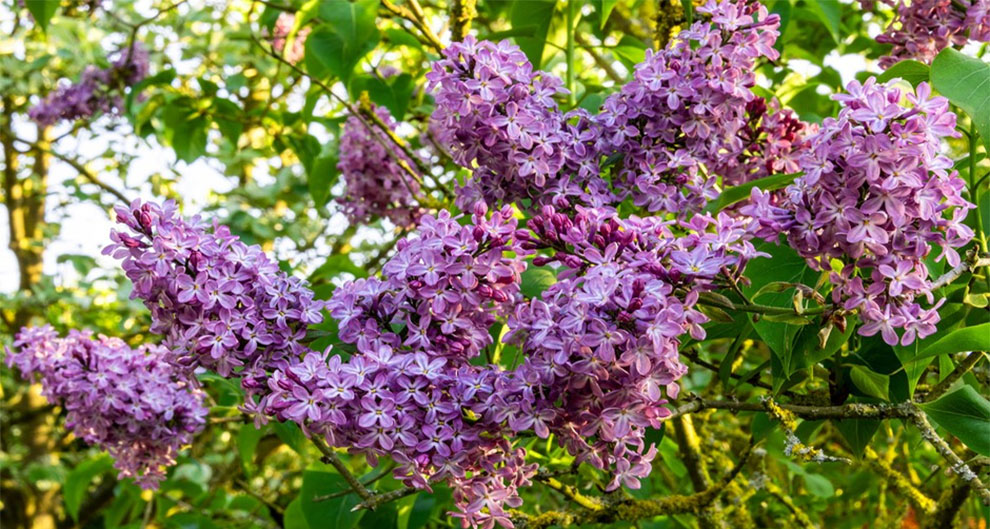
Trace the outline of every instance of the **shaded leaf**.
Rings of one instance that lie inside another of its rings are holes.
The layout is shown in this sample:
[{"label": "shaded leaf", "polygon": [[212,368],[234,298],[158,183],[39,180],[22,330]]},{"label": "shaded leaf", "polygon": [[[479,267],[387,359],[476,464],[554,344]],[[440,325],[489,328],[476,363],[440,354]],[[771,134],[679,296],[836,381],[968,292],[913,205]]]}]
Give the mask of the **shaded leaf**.
[{"label": "shaded leaf", "polygon": [[83,461],[70,471],[66,477],[63,489],[63,496],[66,508],[74,520],[78,521],[79,510],[91,482],[97,477],[109,471],[113,466],[113,459],[108,455],[102,453],[94,457]]},{"label": "shaded leaf", "polygon": [[932,420],[956,437],[967,446],[981,455],[990,457],[990,403],[971,386],[965,385],[959,389],[947,394],[933,402],[919,405]]},{"label": "shaded leaf", "polygon": [[986,149],[990,153],[990,64],[976,58],[968,56],[952,48],[948,47],[940,52],[931,63],[931,80],[934,88],[969,115],[978,130]]}]

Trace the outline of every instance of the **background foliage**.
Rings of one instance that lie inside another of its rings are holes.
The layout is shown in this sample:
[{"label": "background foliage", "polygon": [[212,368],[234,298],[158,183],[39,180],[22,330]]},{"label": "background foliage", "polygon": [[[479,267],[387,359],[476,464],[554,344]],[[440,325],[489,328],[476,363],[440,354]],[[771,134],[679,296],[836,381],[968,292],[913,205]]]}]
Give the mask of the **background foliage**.
[{"label": "background foliage", "polygon": [[[58,331],[86,327],[138,344],[153,340],[145,307],[129,298],[130,284],[115,266],[92,253],[51,246],[89,204],[106,216],[113,205],[138,197],[186,199],[182,189],[211,174],[204,201],[183,205],[186,213],[202,211],[276,256],[282,268],[308,280],[324,300],[342,280],[374,274],[405,229],[384,220],[351,226],[334,200],[343,192],[336,167],[340,126],[364,95],[407,124],[398,131],[416,146],[433,107],[423,77],[437,57],[436,36],[466,29],[486,40],[513,39],[536,67],[556,73],[575,89],[563,106],[595,109],[629,77],[632,67],[694,16],[691,2],[672,0],[421,2],[362,1],[100,1],[12,0],[0,7],[0,134],[7,227],[17,272],[0,300],[0,338],[6,344],[22,325],[50,322]],[[917,527],[949,503],[965,527],[985,527],[989,512],[910,423],[910,418],[800,419],[765,410],[758,397],[771,394],[794,406],[899,403],[920,395],[921,407],[962,459],[985,471],[990,450],[990,368],[979,352],[990,349],[989,283],[986,266],[966,271],[942,291],[947,298],[938,334],[906,348],[836,330],[821,349],[817,327],[730,312],[709,326],[708,338],[681,350],[691,367],[677,405],[700,408],[653,433],[660,454],[641,490],[619,492],[643,499],[693,493],[729,472],[741,443],[753,433],[761,452],[716,504],[731,527]],[[66,433],[59,411],[5,367],[0,415],[2,519],[6,527],[313,527],[410,529],[452,526],[450,491],[441,486],[365,511],[351,512],[358,499],[295,425],[275,423],[258,429],[235,413],[241,389],[217,377],[204,380],[214,403],[213,422],[184,453],[161,489],[153,494],[115,477],[109,458]],[[819,122],[839,110],[830,97],[852,78],[863,80],[879,72],[875,61],[888,50],[873,38],[894,14],[885,8],[866,14],[858,4],[828,0],[765,0],[781,17],[780,60],[758,66],[760,94],[775,97],[806,121]],[[990,141],[990,107],[970,79],[988,76],[985,48],[970,46],[962,53],[945,53],[932,64],[898,63],[881,77],[931,82],[960,109],[960,129],[969,133],[947,144],[976,208],[967,221],[986,253],[985,226],[990,226],[986,152]],[[61,83],[77,79],[86,65],[106,65],[108,53],[137,39],[151,51],[152,75],[129,91],[122,114],[41,127],[28,120],[26,110]],[[778,281],[820,282],[788,246],[766,246],[772,257],[749,265],[747,295]],[[305,24],[311,27],[302,61],[294,66],[271,52],[271,33],[281,12],[297,12],[294,33]],[[568,496],[539,483],[524,492],[527,508],[537,512],[570,508]],[[804,463],[784,454],[791,435],[849,462]],[[534,438],[526,447],[545,468],[568,468],[573,459],[557,445]],[[352,472],[382,492],[402,487],[394,478],[356,457],[346,460]],[[706,526],[704,515],[677,514],[615,524],[654,528]],[[612,478],[582,466],[559,479],[593,496]],[[439,188],[464,179],[468,172],[437,156],[431,184]],[[524,277],[523,291],[538,292],[556,279],[535,273]],[[793,291],[763,295],[761,303],[785,307],[794,303]],[[744,404],[704,410],[704,402],[717,400]],[[403,72],[396,76],[382,75],[386,65]],[[923,398],[937,386],[942,399]]]}]

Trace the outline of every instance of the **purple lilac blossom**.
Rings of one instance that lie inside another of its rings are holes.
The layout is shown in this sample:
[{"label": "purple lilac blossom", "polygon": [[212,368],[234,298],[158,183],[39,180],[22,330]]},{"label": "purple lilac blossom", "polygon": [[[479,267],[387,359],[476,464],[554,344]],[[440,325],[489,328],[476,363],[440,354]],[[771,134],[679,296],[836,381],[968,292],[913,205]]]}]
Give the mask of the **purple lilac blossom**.
[{"label": "purple lilac blossom", "polygon": [[255,412],[252,396],[265,391],[269,371],[300,357],[309,350],[302,344],[308,325],[321,322],[323,302],[317,301],[301,280],[287,275],[255,245],[248,246],[232,235],[226,226],[214,225],[211,230],[196,217],[185,220],[178,213],[174,201],[168,201],[161,205],[136,201],[129,206],[115,208],[117,220],[128,229],[110,232],[113,243],[102,252],[122,260],[122,267],[134,285],[132,298],[141,298],[152,312],[152,331],[164,335],[164,342],[175,362],[188,368],[205,367],[226,377],[237,376],[248,395],[244,408]]},{"label": "purple lilac blossom", "polygon": [[498,395],[500,402],[494,407],[516,431],[531,429],[541,438],[551,434],[579,460],[609,471],[615,476],[607,491],[623,485],[638,489],[640,479],[649,475],[656,450],[644,440],[648,427],[656,428],[671,414],[665,397],[677,398],[679,388],[676,382],[688,369],[679,359],[680,337],[686,333],[699,340],[706,334],[701,325],[709,319],[694,307],[700,293],[715,288],[713,280],[726,271],[740,274],[747,260],[757,255],[743,223],[727,215],[697,215],[689,222],[665,221],[657,217],[621,219],[611,210],[578,206],[573,216],[557,212],[552,206],[546,206],[528,223],[534,234],[526,240],[525,249],[550,251],[552,255],[534,258],[534,264],[543,266],[553,262],[563,265],[557,279],[539,298],[517,306],[508,323],[511,330],[506,340],[520,345],[526,358]]},{"label": "purple lilac blossom", "polygon": [[897,10],[896,16],[884,32],[876,38],[877,42],[892,45],[890,53],[880,59],[880,66],[885,69],[902,60],[911,59],[929,64],[942,49],[952,46],[961,46],[970,41],[990,42],[990,0],[859,0],[865,9],[872,10],[877,1]]},{"label": "purple lilac blossom", "polygon": [[512,447],[507,437],[511,432],[493,406],[501,397],[510,375],[497,368],[470,363],[494,342],[488,331],[499,315],[505,315],[521,298],[519,286],[525,251],[521,248],[511,207],[487,214],[484,204],[479,202],[469,224],[462,225],[446,211],[422,218],[416,236],[399,241],[396,254],[383,268],[383,278],[359,279],[337,288],[327,308],[339,324],[339,339],[357,350],[350,358],[314,352],[275,371],[268,382],[270,391],[259,404],[273,417],[299,422],[308,434],[325,436],[329,443],[365,454],[374,465],[380,456],[389,456],[399,464],[395,475],[413,487],[429,488],[431,482],[445,480],[454,488],[454,498],[465,524],[489,526],[496,522],[510,526],[506,509],[521,504],[515,489],[527,485],[536,468],[523,462],[525,451]]},{"label": "purple lilac blossom", "polygon": [[40,125],[52,125],[61,120],[75,120],[89,117],[98,113],[119,113],[123,107],[123,102],[119,92],[124,88],[135,85],[147,76],[149,69],[149,57],[147,49],[137,41],[132,47],[119,50],[111,56],[111,64],[109,68],[101,69],[91,65],[85,68],[78,83],[60,87],[50,93],[40,102],[29,110],[29,117]]},{"label": "purple lilac blossom", "polygon": [[633,80],[607,99],[600,113],[594,118],[602,128],[595,150],[606,155],[620,154],[623,160],[613,168],[613,185],[621,197],[631,196],[635,204],[653,212],[663,211],[683,215],[700,210],[710,200],[718,196],[717,176],[749,171],[736,168],[749,146],[741,134],[748,126],[747,107],[756,97],[751,90],[756,80],[754,70],[758,59],[776,60],[780,53],[772,47],[778,35],[779,15],[770,15],[760,3],[709,0],[698,12],[709,16],[680,33],[665,50],[648,50],[645,61],[637,65]]},{"label": "purple lilac blossom", "polygon": [[[751,203],[741,210],[760,224],[759,235],[772,240],[783,230],[789,242],[815,270],[830,271],[833,301],[846,310],[856,310],[865,324],[858,332],[869,337],[879,332],[887,343],[907,345],[934,332],[939,319],[938,304],[925,310],[915,299],[921,295],[933,302],[926,259],[933,245],[942,249],[936,260],[945,259],[951,267],[960,263],[958,250],[972,239],[973,231],[962,222],[973,205],[961,197],[965,186],[948,157],[940,154],[941,138],[959,136],[955,129],[956,118],[944,97],[931,97],[929,85],[923,83],[905,97],[895,83],[879,84],[872,78],[865,83],[851,82],[844,93],[832,97],[843,105],[837,118],[827,118],[819,130],[808,138],[808,149],[802,153],[800,164],[804,174],[786,189],[784,201],[773,205],[766,194],[754,188]],[[903,329],[900,339],[895,329]]]},{"label": "purple lilac blossom", "polygon": [[[349,220],[354,223],[366,222],[376,217],[387,218],[398,226],[407,227],[415,224],[424,211],[417,203],[416,197],[421,191],[419,184],[399,164],[388,151],[388,146],[393,146],[392,153],[412,165],[411,161],[398,149],[394,148],[392,140],[379,130],[370,130],[360,118],[352,116],[346,122],[341,133],[339,150],[340,156],[337,168],[341,173],[346,186],[344,196],[336,200],[342,205]],[[372,105],[374,113],[394,132],[397,123],[386,108]]]},{"label": "purple lilac blossom", "polygon": [[541,71],[535,71],[519,47],[504,41],[497,44],[468,36],[461,42],[454,42],[443,51],[444,58],[434,63],[431,72],[427,74],[428,88],[435,92],[436,108],[432,116],[439,142],[449,150],[458,164],[472,169],[473,177],[459,192],[458,206],[468,210],[477,199],[496,205],[542,196],[547,186],[557,180],[565,162],[567,147],[571,141],[564,114],[559,110],[553,96],[566,93],[559,78]]},{"label": "purple lilac blossom", "polygon": [[107,450],[114,459],[121,478],[132,476],[143,489],[154,489],[165,476],[166,467],[174,464],[177,453],[204,427],[207,410],[203,404],[204,394],[195,381],[168,361],[168,352],[164,347],[153,345],[132,349],[120,339],[103,336],[94,337],[90,331],[71,331],[66,338],[60,338],[50,325],[36,328],[23,328],[13,342],[14,350],[6,349],[8,366],[17,366],[25,379],[40,379],[43,395],[54,405],[62,406],[67,412],[66,426],[86,442]]}]

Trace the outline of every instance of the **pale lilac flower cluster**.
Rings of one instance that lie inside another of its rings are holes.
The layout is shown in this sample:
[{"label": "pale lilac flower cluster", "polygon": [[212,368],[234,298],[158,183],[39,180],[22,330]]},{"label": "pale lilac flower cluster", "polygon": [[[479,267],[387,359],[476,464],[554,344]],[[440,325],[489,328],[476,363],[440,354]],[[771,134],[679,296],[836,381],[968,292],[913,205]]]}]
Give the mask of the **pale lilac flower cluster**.
[{"label": "pale lilac flower cluster", "polygon": [[[880,67],[887,68],[901,60],[910,59],[930,63],[941,50],[950,46],[963,46],[969,41],[990,42],[990,0],[879,0],[883,4],[897,9],[896,17],[885,31],[876,38],[877,42],[893,45],[891,52],[880,59]],[[860,0],[865,9],[872,9],[877,0]]]},{"label": "pale lilac flower cluster", "polygon": [[282,53],[285,60],[292,64],[296,64],[298,61],[302,60],[305,54],[305,42],[311,30],[311,26],[303,26],[297,32],[291,46],[286,50],[286,43],[289,36],[295,23],[295,14],[288,12],[282,12],[276,20],[272,37],[272,46],[277,53]]},{"label": "pale lilac flower cluster", "polygon": [[535,470],[506,438],[505,416],[498,413],[496,404],[505,396],[509,376],[498,369],[469,362],[494,342],[488,331],[499,315],[521,300],[519,289],[523,250],[516,238],[516,221],[509,206],[488,216],[481,203],[466,226],[443,210],[436,216],[423,216],[416,236],[399,241],[397,254],[383,267],[384,278],[360,279],[339,287],[327,307],[339,324],[339,339],[357,349],[350,359],[313,352],[275,372],[269,380],[270,393],[260,403],[266,412],[280,419],[297,421],[310,433],[325,436],[330,443],[366,454],[372,463],[385,454],[400,464],[395,475],[414,487],[428,488],[430,483],[444,479],[454,487],[457,504],[467,524],[508,523],[506,508],[520,504],[516,488],[527,484]]},{"label": "pale lilac flower cluster", "polygon": [[606,155],[619,154],[623,158],[613,169],[613,185],[618,193],[632,196],[635,204],[653,212],[660,211],[684,214],[700,210],[711,199],[718,195],[717,175],[733,172],[748,145],[741,133],[747,126],[747,104],[756,98],[751,89],[755,84],[755,64],[759,58],[774,60],[780,55],[773,46],[778,35],[779,15],[768,15],[766,8],[758,3],[710,0],[697,12],[709,15],[711,19],[700,20],[679,34],[668,48],[655,52],[648,49],[646,60],[637,66],[633,80],[607,99],[596,119],[602,128],[597,150]]},{"label": "pale lilac flower cluster", "polygon": [[[132,297],[142,299],[152,312],[153,331],[164,335],[164,342],[177,364],[192,368],[203,366],[226,377],[238,376],[250,396],[265,389],[269,370],[302,356],[309,349],[302,344],[308,325],[321,322],[323,303],[313,299],[313,293],[298,279],[287,275],[255,245],[248,246],[232,235],[226,226],[216,225],[210,230],[196,217],[186,220],[179,215],[174,202],[168,201],[161,205],[136,201],[129,206],[115,208],[117,220],[129,230],[111,232],[112,243],[103,252],[123,261],[121,266],[134,285]],[[254,403],[249,397],[246,406],[251,409]]]},{"label": "pale lilac flower cluster", "polygon": [[434,63],[431,72],[427,74],[428,88],[435,91],[436,105],[432,118],[440,135],[438,141],[449,149],[456,162],[473,170],[474,177],[460,193],[459,205],[468,210],[477,198],[492,204],[504,204],[541,195],[548,183],[557,179],[564,164],[569,139],[565,126],[565,118],[553,98],[564,91],[560,78],[534,70],[519,47],[504,41],[497,44],[469,36],[461,42],[454,42],[443,51],[444,59]]},{"label": "pale lilac flower cluster", "polygon": [[[420,185],[397,162],[393,155],[413,166],[412,162],[400,151],[394,148],[392,140],[379,130],[371,130],[360,118],[352,116],[346,122],[340,137],[338,168],[346,185],[344,196],[337,199],[351,223],[366,222],[376,217],[387,218],[398,226],[407,227],[415,224],[424,211],[417,203],[416,197],[421,191]],[[395,130],[397,123],[386,108],[372,105],[373,111],[391,130]]]},{"label": "pale lilac flower cluster", "polygon": [[31,119],[40,125],[52,125],[61,120],[75,120],[89,117],[97,113],[118,113],[123,109],[122,91],[127,87],[135,85],[146,77],[149,70],[149,57],[147,49],[137,41],[132,47],[119,50],[111,57],[111,66],[103,69],[90,65],[84,70],[79,82],[71,85],[59,87],[30,109],[28,113]]},{"label": "pale lilac flower cluster", "polygon": [[156,488],[183,445],[187,445],[204,426],[207,410],[203,404],[204,393],[195,382],[169,362],[167,351],[161,346],[147,345],[133,350],[119,338],[95,337],[88,331],[71,331],[66,338],[60,338],[50,325],[41,327],[22,329],[13,342],[14,350],[6,349],[8,366],[17,366],[25,379],[40,379],[43,395],[53,404],[63,407],[67,412],[66,425],[81,439],[108,451],[113,458],[120,477],[132,477],[144,489]]},{"label": "pale lilac flower cluster", "polygon": [[679,359],[680,336],[687,334],[702,340],[707,317],[694,307],[700,293],[714,288],[713,279],[727,272],[740,273],[746,261],[757,254],[742,223],[724,214],[716,218],[700,214],[689,222],[674,223],[655,217],[621,219],[609,209],[577,207],[573,217],[557,211],[548,205],[528,224],[534,234],[523,246],[532,250],[548,249],[552,255],[535,258],[535,266],[556,262],[564,266],[558,281],[543,292],[542,297],[517,306],[509,320],[510,340],[519,344],[526,358],[510,380],[504,413],[514,431],[531,429],[542,438],[551,434],[578,459],[614,474],[608,490],[624,485],[638,489],[639,479],[648,476],[656,450],[644,440],[647,428],[657,428],[670,413],[665,396],[676,398],[679,390],[676,382],[688,369]]},{"label": "pale lilac flower cluster", "polygon": [[953,169],[953,161],[939,153],[941,138],[959,136],[955,129],[956,118],[944,97],[930,97],[930,87],[924,82],[905,97],[894,83],[878,84],[872,78],[865,83],[851,82],[846,93],[834,96],[842,105],[838,118],[826,118],[819,131],[808,138],[809,146],[799,161],[804,174],[786,189],[786,201],[777,205],[767,203],[767,195],[754,189],[752,204],[744,210],[761,224],[762,235],[775,238],[775,232],[785,230],[790,244],[817,270],[833,270],[838,259],[840,270],[831,272],[833,302],[848,310],[857,310],[865,324],[859,332],[868,336],[880,332],[888,344],[898,343],[897,329],[904,329],[900,341],[904,346],[933,333],[939,318],[936,306],[925,310],[914,299],[924,294],[931,303],[929,272],[924,260],[933,244],[942,249],[938,259],[945,259],[952,267],[960,263],[959,249],[973,237],[973,231],[962,222],[973,205],[961,197],[965,184]]}]

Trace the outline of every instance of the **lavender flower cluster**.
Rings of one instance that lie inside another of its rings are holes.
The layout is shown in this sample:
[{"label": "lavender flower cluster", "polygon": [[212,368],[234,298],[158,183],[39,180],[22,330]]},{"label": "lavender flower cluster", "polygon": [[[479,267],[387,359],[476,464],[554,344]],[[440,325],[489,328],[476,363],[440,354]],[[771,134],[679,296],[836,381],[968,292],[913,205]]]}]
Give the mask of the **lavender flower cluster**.
[{"label": "lavender flower cluster", "polygon": [[543,292],[542,297],[519,305],[508,321],[511,331],[507,340],[519,343],[526,360],[513,374],[507,415],[509,424],[516,431],[531,429],[541,438],[551,434],[579,460],[610,471],[614,477],[607,490],[639,487],[639,479],[648,476],[656,448],[645,441],[647,427],[657,428],[670,413],[665,395],[676,399],[679,389],[676,382],[688,369],[679,359],[680,336],[687,334],[702,340],[707,317],[694,307],[700,293],[715,288],[713,280],[726,270],[741,271],[747,260],[757,255],[742,222],[723,214],[716,218],[701,214],[689,222],[674,223],[655,217],[621,219],[609,209],[576,207],[577,213],[568,216],[546,205],[528,224],[534,235],[526,236],[525,249],[550,251],[551,255],[534,258],[534,266],[556,262],[563,266],[559,281]]},{"label": "lavender flower cluster", "polygon": [[710,15],[711,19],[697,22],[682,32],[667,48],[657,52],[647,50],[646,61],[637,65],[633,80],[607,99],[597,119],[603,129],[598,148],[601,153],[622,155],[622,162],[613,176],[613,186],[634,198],[634,203],[652,212],[662,211],[682,214],[701,210],[707,201],[718,196],[717,175],[730,176],[735,172],[748,172],[737,167],[747,146],[740,134],[748,124],[747,105],[756,98],[751,89],[755,84],[754,69],[758,58],[775,60],[780,54],[772,47],[778,35],[779,15],[770,15],[760,3],[708,1],[698,12]]},{"label": "lavender flower cluster", "polygon": [[142,488],[156,488],[165,475],[165,466],[173,464],[179,448],[191,442],[196,433],[204,427],[207,410],[203,404],[203,393],[195,382],[169,362],[167,351],[160,346],[146,345],[134,350],[121,340],[104,336],[94,337],[90,331],[72,331],[62,339],[50,325],[41,327],[22,329],[13,342],[14,350],[6,349],[8,366],[17,366],[24,378],[40,378],[43,394],[51,403],[62,406],[67,412],[66,424],[79,437],[108,451],[114,457],[120,478],[133,477]]},{"label": "lavender flower cluster", "polygon": [[522,451],[513,448],[505,436],[510,432],[498,405],[506,397],[510,376],[496,368],[469,363],[494,341],[488,331],[498,315],[503,315],[521,299],[519,288],[523,250],[517,237],[516,222],[509,206],[488,216],[481,203],[466,226],[442,210],[437,217],[424,216],[415,237],[400,240],[397,253],[384,267],[384,278],[359,279],[338,288],[327,306],[338,323],[340,341],[357,347],[350,359],[311,352],[303,358],[275,371],[269,381],[270,393],[260,400],[265,412],[280,419],[296,421],[312,434],[325,436],[332,445],[351,448],[367,455],[372,464],[385,454],[399,463],[395,476],[418,488],[428,488],[430,482],[445,480],[453,486],[460,516],[475,526],[509,522],[505,508],[521,503],[515,489],[528,483],[536,468],[525,464]]},{"label": "lavender flower cluster", "polygon": [[[886,68],[901,60],[912,59],[929,64],[941,50],[950,46],[963,46],[969,41],[990,42],[990,0],[879,0],[880,2],[897,10],[896,17],[885,31],[876,38],[877,42],[892,45],[890,53],[880,59],[881,67]],[[865,9],[872,9],[878,0],[859,0]]]},{"label": "lavender flower cluster", "polygon": [[837,118],[826,118],[819,131],[808,138],[809,147],[799,161],[804,174],[788,187],[783,204],[771,205],[766,194],[754,189],[753,204],[743,210],[761,224],[760,235],[773,238],[778,231],[786,231],[789,243],[817,270],[831,270],[833,301],[847,310],[857,309],[865,324],[858,332],[868,336],[880,332],[889,345],[899,342],[895,328],[904,330],[900,341],[904,346],[935,332],[938,305],[925,310],[914,299],[923,295],[932,303],[928,268],[924,262],[933,244],[942,248],[939,257],[955,267],[961,260],[956,250],[970,241],[974,232],[962,222],[973,205],[961,197],[965,184],[953,169],[953,161],[939,153],[941,138],[957,136],[954,117],[944,97],[932,97],[926,82],[905,97],[893,82],[879,85],[872,78],[865,83],[850,82],[846,93],[833,96],[843,107]]},{"label": "lavender flower cluster", "polygon": [[[190,369],[205,367],[227,377],[237,374],[249,396],[265,390],[270,370],[302,356],[309,349],[302,344],[308,325],[321,322],[323,304],[296,278],[288,276],[256,246],[245,245],[224,226],[215,225],[210,232],[197,216],[185,221],[178,213],[173,201],[160,205],[135,201],[129,207],[116,207],[117,221],[129,229],[111,232],[112,243],[103,252],[123,261],[121,266],[134,285],[132,297],[142,299],[151,312],[153,321],[152,331],[162,334],[173,361]],[[250,397],[244,406],[253,411],[254,402]]]},{"label": "lavender flower cluster", "polygon": [[458,164],[473,168],[474,178],[460,194],[458,205],[467,210],[477,198],[493,204],[509,203],[541,194],[549,181],[556,180],[564,165],[566,147],[570,141],[563,114],[552,97],[565,92],[559,78],[533,69],[521,50],[507,41],[496,44],[469,36],[462,42],[454,42],[443,51],[444,58],[434,63],[431,72],[427,74],[428,88],[435,91],[436,107],[432,119],[439,134],[438,141],[449,149]]},{"label": "lavender flower cluster", "polygon": [[[340,137],[338,169],[344,179],[346,187],[344,196],[338,199],[350,221],[356,223],[366,222],[375,217],[387,218],[398,226],[405,227],[415,225],[423,210],[418,204],[416,197],[421,191],[419,183],[410,177],[392,156],[397,156],[412,167],[412,162],[401,152],[390,153],[387,146],[392,145],[392,140],[379,130],[371,130],[360,118],[352,116],[346,122]],[[386,108],[372,105],[372,110],[391,130],[395,130],[397,123]]]},{"label": "lavender flower cluster", "polygon": [[40,102],[29,110],[29,118],[41,125],[52,125],[61,120],[75,120],[89,117],[97,113],[111,113],[120,112],[123,107],[123,101],[120,94],[124,88],[133,86],[145,78],[149,70],[149,55],[147,50],[140,42],[135,42],[131,47],[119,50],[112,55],[110,67],[102,69],[91,65],[84,70],[78,83],[61,87],[50,93]]}]

